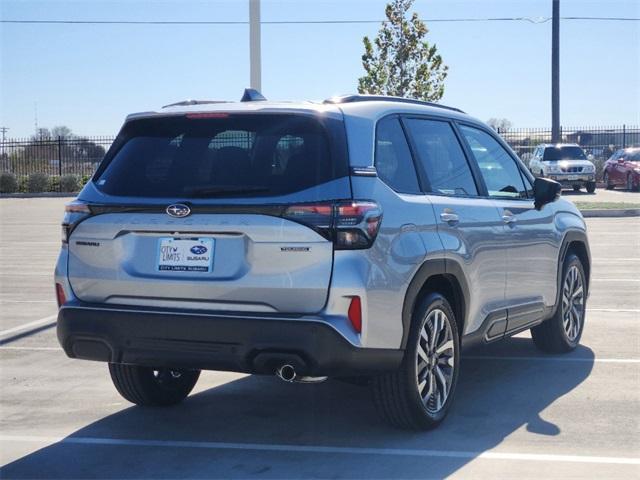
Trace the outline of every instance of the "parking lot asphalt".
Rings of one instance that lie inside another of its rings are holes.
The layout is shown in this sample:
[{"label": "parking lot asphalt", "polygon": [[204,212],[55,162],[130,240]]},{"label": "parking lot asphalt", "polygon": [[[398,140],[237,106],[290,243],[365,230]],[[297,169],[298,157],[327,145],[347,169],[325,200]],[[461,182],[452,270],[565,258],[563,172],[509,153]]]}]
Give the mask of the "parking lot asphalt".
[{"label": "parking lot asphalt", "polygon": [[132,407],[115,392],[104,364],[66,359],[55,338],[55,305],[52,281],[53,268],[59,247],[59,223],[64,199],[1,199],[0,208],[0,434],[0,478],[440,478],[640,478],[640,218],[587,219],[593,259],[592,289],[581,347],[567,356],[548,356],[535,351],[527,332],[505,342],[465,352],[456,401],[449,417],[437,431],[408,433],[385,426],[377,417],[367,388],[331,380],[318,385],[284,384],[275,378],[205,371],[191,396],[181,405],[165,409]]}]

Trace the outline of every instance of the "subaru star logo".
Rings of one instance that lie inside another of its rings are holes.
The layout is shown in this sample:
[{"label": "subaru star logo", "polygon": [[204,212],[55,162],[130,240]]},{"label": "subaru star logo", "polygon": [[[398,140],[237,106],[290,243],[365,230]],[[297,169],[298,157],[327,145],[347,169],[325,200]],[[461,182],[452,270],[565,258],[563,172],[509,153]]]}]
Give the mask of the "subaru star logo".
[{"label": "subaru star logo", "polygon": [[192,247],[191,246],[190,250],[193,254],[198,255],[202,255],[206,253],[207,252],[207,248],[205,246],[201,245],[196,245]]},{"label": "subaru star logo", "polygon": [[180,218],[188,216],[191,212],[190,208],[186,205],[182,204],[173,204],[166,207],[166,212],[169,216]]}]

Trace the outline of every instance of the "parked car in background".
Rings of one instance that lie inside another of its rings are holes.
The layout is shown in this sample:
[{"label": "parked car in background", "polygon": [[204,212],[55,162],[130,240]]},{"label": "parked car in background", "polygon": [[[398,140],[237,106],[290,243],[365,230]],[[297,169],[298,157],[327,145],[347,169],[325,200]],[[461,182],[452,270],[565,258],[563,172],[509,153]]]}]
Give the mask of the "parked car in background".
[{"label": "parked car in background", "polygon": [[640,147],[636,147],[617,150],[606,162],[604,168],[603,180],[607,189],[613,189],[617,186],[625,186],[627,190],[634,191],[640,190]]},{"label": "parked car in background", "polygon": [[589,159],[582,148],[576,144],[541,144],[535,150],[529,164],[530,172],[537,176],[549,178],[558,182],[565,188],[572,187],[574,191],[578,191],[584,186],[589,194],[594,192],[596,187],[595,174],[595,166]]}]

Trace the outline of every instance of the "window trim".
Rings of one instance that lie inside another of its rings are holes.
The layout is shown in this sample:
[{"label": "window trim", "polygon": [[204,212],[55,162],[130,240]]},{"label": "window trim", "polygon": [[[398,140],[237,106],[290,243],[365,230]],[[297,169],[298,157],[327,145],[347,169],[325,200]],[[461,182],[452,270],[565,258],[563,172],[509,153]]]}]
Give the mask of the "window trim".
[{"label": "window trim", "polygon": [[415,177],[417,182],[418,190],[417,192],[405,192],[398,190],[389,184],[377,174],[379,180],[396,193],[404,195],[424,195],[424,190],[420,175],[417,167],[408,135],[404,125],[401,119],[401,115],[396,113],[392,113],[379,118],[375,121],[373,144],[374,142],[373,161],[373,167],[377,169],[376,163],[378,148],[378,131],[380,123],[384,120],[391,119],[396,119],[401,129],[410,154],[411,162],[413,164]]},{"label": "window trim", "polygon": [[[426,115],[411,113],[400,114],[400,120],[406,135],[418,174],[419,180],[424,194],[453,198],[467,198],[472,199],[483,198],[483,193],[486,192],[486,187],[481,177],[477,176],[475,161],[471,162],[464,145],[461,140],[455,121],[449,117],[444,117],[433,115]],[[412,119],[434,121],[438,121],[449,125],[461,149],[466,162],[470,169],[471,175],[477,190],[477,194],[469,195],[453,195],[445,193],[433,191],[429,178],[419,158],[417,148],[405,122]]]},{"label": "window trim", "polygon": [[[527,178],[532,186],[532,189],[535,180],[522,162],[503,139],[497,135],[492,130],[481,125],[470,122],[459,120],[455,120],[456,127],[463,126],[476,129],[488,134],[491,137],[504,149],[515,164],[520,174],[522,182],[526,189],[526,183],[523,178]],[[461,131],[464,143],[471,157],[478,170],[484,189],[485,194],[482,198],[497,200],[522,201],[532,202],[533,198],[533,191],[531,198],[529,195],[529,190],[526,190],[527,194],[527,198],[503,197],[490,196],[479,167],[470,146]]]}]

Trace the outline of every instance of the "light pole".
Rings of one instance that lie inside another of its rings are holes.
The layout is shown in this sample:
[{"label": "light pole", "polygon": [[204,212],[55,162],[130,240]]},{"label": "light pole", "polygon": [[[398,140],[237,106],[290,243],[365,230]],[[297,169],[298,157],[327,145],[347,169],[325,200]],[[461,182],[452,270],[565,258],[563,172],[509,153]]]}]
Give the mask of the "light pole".
[{"label": "light pole", "polygon": [[260,12],[260,0],[249,0],[250,32],[250,87],[259,91],[261,90],[261,35]]},{"label": "light pole", "polygon": [[560,0],[553,0],[552,13],[552,136],[551,143],[558,143],[561,141],[560,122],[560,110],[559,71],[560,67],[559,60],[559,43],[560,21],[559,15],[560,7]]}]

